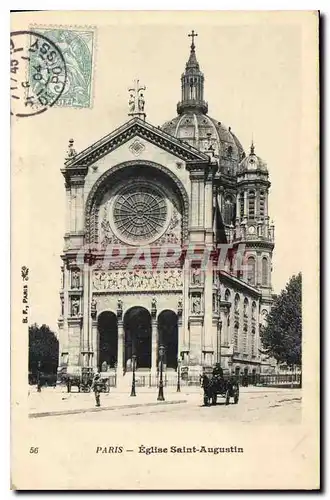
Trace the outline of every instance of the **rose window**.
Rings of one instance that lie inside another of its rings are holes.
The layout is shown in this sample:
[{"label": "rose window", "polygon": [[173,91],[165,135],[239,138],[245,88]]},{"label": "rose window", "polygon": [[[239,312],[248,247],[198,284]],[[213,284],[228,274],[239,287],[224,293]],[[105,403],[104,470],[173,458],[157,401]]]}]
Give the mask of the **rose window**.
[{"label": "rose window", "polygon": [[114,229],[117,234],[122,240],[132,242],[144,242],[153,240],[160,236],[166,228],[168,219],[168,207],[165,194],[154,186],[146,184],[140,184],[137,180],[135,182],[127,186],[116,195],[113,204],[112,214]]}]

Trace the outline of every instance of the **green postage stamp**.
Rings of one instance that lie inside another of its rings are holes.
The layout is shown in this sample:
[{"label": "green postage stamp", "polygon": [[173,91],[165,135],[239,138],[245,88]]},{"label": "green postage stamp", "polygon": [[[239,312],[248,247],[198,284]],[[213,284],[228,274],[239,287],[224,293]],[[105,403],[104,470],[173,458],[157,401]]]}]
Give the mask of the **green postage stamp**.
[{"label": "green postage stamp", "polygon": [[[88,108],[92,107],[93,93],[92,95],[93,72],[93,68],[95,44],[95,31],[90,29],[63,27],[44,27],[32,26],[32,30],[45,36],[56,45],[63,57],[66,67],[66,80],[65,87],[60,97],[56,102],[56,106],[63,107]],[[38,81],[31,77],[32,73],[35,73],[34,66],[36,62],[31,53],[30,66],[30,83],[35,92],[39,84]]]}]

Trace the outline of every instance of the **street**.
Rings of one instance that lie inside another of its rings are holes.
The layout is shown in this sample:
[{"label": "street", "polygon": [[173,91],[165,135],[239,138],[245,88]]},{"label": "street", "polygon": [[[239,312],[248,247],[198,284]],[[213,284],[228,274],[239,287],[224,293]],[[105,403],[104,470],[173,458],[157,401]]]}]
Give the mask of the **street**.
[{"label": "street", "polygon": [[[206,407],[202,405],[202,391],[195,390],[191,391],[183,390],[180,394],[173,391],[165,392],[165,402],[157,402],[157,394],[151,391],[137,392],[137,396],[133,398],[126,394],[119,394],[114,392],[109,394],[101,394],[101,408],[94,408],[92,394],[77,394],[71,395],[61,394],[63,401],[59,401],[56,410],[52,412],[50,408],[44,408],[45,404],[49,407],[51,402],[57,395],[48,391],[48,402],[45,398],[43,405],[39,405],[37,399],[40,394],[33,394],[35,408],[31,408],[34,418],[44,417],[53,421],[79,422],[88,421],[99,422],[106,421],[127,420],[127,422],[150,421],[191,421],[195,420],[209,422],[259,423],[296,424],[300,423],[301,415],[301,389],[248,387],[249,388],[241,388],[240,399],[236,406],[232,401],[228,407],[224,403],[224,399],[219,398],[216,406]],[[68,405],[70,397],[70,410]],[[42,397],[45,397],[45,390]]]}]

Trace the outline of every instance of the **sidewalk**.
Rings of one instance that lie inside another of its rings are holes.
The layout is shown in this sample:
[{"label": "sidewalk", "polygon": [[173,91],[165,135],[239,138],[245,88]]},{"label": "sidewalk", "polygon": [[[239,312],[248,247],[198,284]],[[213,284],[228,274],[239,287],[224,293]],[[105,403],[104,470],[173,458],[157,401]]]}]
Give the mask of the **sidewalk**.
[{"label": "sidewalk", "polygon": [[29,417],[32,418],[55,415],[62,415],[86,412],[91,412],[109,410],[115,410],[123,408],[132,408],[173,404],[182,404],[187,403],[187,398],[185,394],[171,391],[164,391],[165,401],[157,401],[158,390],[154,388],[142,391],[136,390],[136,397],[131,397],[129,392],[117,392],[115,388],[108,393],[101,393],[101,407],[96,407],[95,402],[94,393],[81,393],[75,392],[67,393],[65,388],[44,388],[39,394],[35,389],[30,391],[29,396]]},{"label": "sidewalk", "polygon": [[[203,392],[201,388],[194,386],[181,388],[181,392],[176,392],[176,387],[164,387],[165,402],[157,401],[158,389],[154,387],[136,387],[136,397],[130,397],[130,390],[122,391],[115,388],[111,388],[109,393],[101,393],[101,407],[95,407],[95,399],[93,393],[81,393],[75,392],[67,393],[66,387],[47,388],[43,388],[39,394],[35,387],[29,387],[29,417],[32,418],[55,415],[67,415],[77,413],[102,411],[107,410],[117,410],[123,408],[135,408],[149,406],[153,406],[174,404],[178,405],[192,402],[197,403],[202,402]],[[290,388],[280,388],[247,386],[249,387],[240,387],[240,391],[241,395],[255,393],[269,393],[290,391]],[[292,390],[296,392],[297,388]]]}]

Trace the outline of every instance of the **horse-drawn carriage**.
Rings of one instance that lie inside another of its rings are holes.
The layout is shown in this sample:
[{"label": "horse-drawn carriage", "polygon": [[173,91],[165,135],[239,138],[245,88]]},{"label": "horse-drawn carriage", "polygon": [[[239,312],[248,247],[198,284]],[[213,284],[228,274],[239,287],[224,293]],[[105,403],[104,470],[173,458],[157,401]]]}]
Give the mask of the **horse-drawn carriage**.
[{"label": "horse-drawn carriage", "polygon": [[237,379],[233,376],[228,375],[224,375],[222,371],[216,372],[213,369],[213,373],[207,373],[205,370],[201,378],[201,386],[204,392],[203,397],[204,405],[209,406],[210,402],[214,405],[216,405],[218,396],[225,398],[225,403],[227,406],[230,402],[230,398],[233,398],[235,404],[237,404],[239,400],[239,384]]},{"label": "horse-drawn carriage", "polygon": [[[78,392],[82,392],[86,393],[90,392],[93,380],[93,375],[92,371],[84,371],[80,372],[68,374],[63,375],[61,381],[66,384],[67,388],[67,392],[71,392],[72,387],[74,386],[78,388]],[[110,390],[110,381],[108,377],[101,377],[98,383],[99,388],[101,392],[108,393]]]}]

